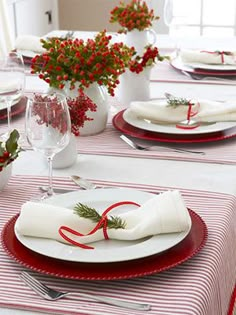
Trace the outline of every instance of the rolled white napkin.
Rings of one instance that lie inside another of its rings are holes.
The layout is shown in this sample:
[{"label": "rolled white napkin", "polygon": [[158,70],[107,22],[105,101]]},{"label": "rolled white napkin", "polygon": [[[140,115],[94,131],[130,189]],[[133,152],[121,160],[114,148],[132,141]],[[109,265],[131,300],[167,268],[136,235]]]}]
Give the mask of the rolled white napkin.
[{"label": "rolled white napkin", "polygon": [[[173,123],[177,123],[186,119],[187,116],[188,106],[184,105],[180,105],[176,107],[170,106],[168,105],[167,100],[153,100],[151,101],[139,101],[131,102],[129,109],[128,108],[129,112],[134,114],[138,118],[153,120],[162,122]],[[193,112],[197,111],[198,113],[194,116],[194,120],[201,122],[208,122],[231,121],[236,121],[236,101],[234,102],[227,103],[205,100],[189,100],[193,103],[192,110]]]},{"label": "rolled white napkin", "polygon": [[214,52],[214,51],[198,50],[182,50],[178,53],[181,59],[184,63],[192,63],[213,64],[222,64],[235,65],[236,63],[236,52],[230,52],[232,54],[227,54],[228,52],[224,53],[223,56],[223,61],[225,62],[222,62],[222,57],[221,53]]},{"label": "rolled white napkin", "polygon": [[31,51],[39,54],[45,52],[45,50],[42,46],[42,44],[40,41],[41,38],[37,36],[29,35],[21,35],[17,37],[15,44],[15,48],[18,50]]},{"label": "rolled white napkin", "polygon": [[[153,235],[165,233],[170,233],[186,231],[191,227],[191,219],[182,197],[179,191],[168,191],[161,194],[157,195],[150,199],[138,208],[134,207],[134,209],[118,216],[127,223],[125,229],[108,229],[108,235],[110,239],[125,240],[134,240]],[[83,234],[87,234],[96,226],[91,220],[82,218],[75,214],[72,209],[58,207],[49,204],[41,203],[27,202],[22,206],[20,215],[17,221],[16,228],[18,233],[26,236],[37,237],[52,239],[62,242],[66,242],[60,235],[58,231],[61,226],[67,226]],[[71,239],[83,244],[98,241],[104,239],[103,232],[101,228],[93,234],[79,237],[68,234]]]}]

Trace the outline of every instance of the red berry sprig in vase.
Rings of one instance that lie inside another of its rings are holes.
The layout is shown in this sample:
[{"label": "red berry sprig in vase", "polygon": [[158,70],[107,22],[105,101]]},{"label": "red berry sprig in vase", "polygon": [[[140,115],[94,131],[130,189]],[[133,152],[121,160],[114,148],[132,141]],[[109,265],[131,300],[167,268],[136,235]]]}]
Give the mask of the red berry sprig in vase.
[{"label": "red berry sprig in vase", "polygon": [[120,33],[126,33],[131,31],[135,29],[142,31],[148,28],[152,27],[153,21],[158,20],[160,16],[156,16],[153,9],[149,9],[147,3],[142,0],[132,0],[128,3],[123,2],[125,1],[120,1],[119,6],[117,6],[109,13],[111,14],[110,19],[110,23],[117,23],[122,27],[117,31]]}]

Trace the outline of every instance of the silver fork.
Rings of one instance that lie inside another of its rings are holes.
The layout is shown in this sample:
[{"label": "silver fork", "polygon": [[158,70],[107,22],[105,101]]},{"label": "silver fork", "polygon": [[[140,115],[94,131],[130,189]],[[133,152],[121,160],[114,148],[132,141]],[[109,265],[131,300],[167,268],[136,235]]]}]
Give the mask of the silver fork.
[{"label": "silver fork", "polygon": [[196,151],[184,149],[170,147],[166,146],[156,145],[149,146],[145,146],[138,144],[129,138],[124,135],[122,135],[119,137],[131,147],[134,149],[146,151],[151,151],[156,150],[161,148],[159,147],[162,147],[175,152],[182,153],[187,153],[196,154],[205,155],[205,152],[201,151]]},{"label": "silver fork", "polygon": [[107,297],[92,295],[87,294],[83,293],[67,292],[63,292],[57,291],[48,287],[40,282],[35,278],[28,273],[26,272],[22,272],[19,276],[24,282],[26,284],[34,291],[42,297],[47,300],[49,300],[54,301],[72,294],[80,296],[86,298],[92,299],[96,301],[125,308],[133,309],[142,311],[149,310],[151,309],[151,305],[125,301],[118,299],[111,298]]},{"label": "silver fork", "polygon": [[214,81],[223,81],[227,82],[231,84],[236,84],[236,78],[232,76],[233,77],[226,77],[228,78],[222,77],[206,76],[204,76],[200,75],[187,72],[186,71],[182,71],[182,73],[186,75],[195,80],[199,80],[199,81],[203,80]]}]

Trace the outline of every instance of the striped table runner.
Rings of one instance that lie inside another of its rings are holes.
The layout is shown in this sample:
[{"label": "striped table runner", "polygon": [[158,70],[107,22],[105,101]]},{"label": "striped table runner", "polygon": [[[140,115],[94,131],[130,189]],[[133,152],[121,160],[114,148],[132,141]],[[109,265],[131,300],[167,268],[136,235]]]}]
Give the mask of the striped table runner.
[{"label": "striped table runner", "polygon": [[[115,98],[110,97],[109,100],[111,107],[109,121],[104,132],[93,136],[82,137],[77,137],[77,145],[78,153],[85,154],[107,155],[116,156],[135,157],[157,159],[162,159],[187,161],[228,164],[236,164],[236,156],[234,152],[236,145],[236,139],[235,137],[228,139],[210,143],[180,144],[167,144],[161,143],[160,147],[154,151],[140,151],[132,149],[120,139],[121,132],[114,128],[111,121],[113,116],[123,108],[121,106]],[[28,149],[29,145],[25,137],[25,120],[24,113],[13,117],[11,126],[19,131],[23,137],[22,136],[23,143],[21,144],[23,148]],[[167,148],[167,146],[198,151],[204,151],[205,155],[182,153],[177,153]],[[0,134],[1,134],[7,131],[7,126],[6,121],[0,121]],[[135,141],[145,145],[154,144],[159,144],[157,143],[134,139]],[[34,92],[27,90],[27,97]]]},{"label": "striped table runner", "polygon": [[150,79],[151,82],[158,82],[179,83],[200,84],[222,85],[236,85],[236,79],[228,80],[227,81],[225,76],[221,81],[220,77],[216,79],[212,79],[206,74],[207,79],[197,80],[195,78],[195,80],[183,73],[179,70],[175,69],[171,66],[169,61],[164,61],[162,62],[158,62],[152,69]]},{"label": "striped table runner", "polygon": [[[210,143],[194,144],[182,145],[184,144],[173,144],[171,143],[166,145],[163,143],[154,151],[147,151],[135,150],[130,147],[120,139],[121,132],[115,129],[111,123],[108,123],[107,127],[104,132],[96,135],[85,137],[77,137],[77,147],[78,153],[83,154],[108,155],[114,156],[137,157],[151,159],[161,159],[185,161],[209,163],[230,164],[236,164],[236,158],[235,149],[236,145],[236,138],[229,139]],[[24,135],[24,116],[20,116],[13,119],[12,127],[17,129],[20,133]],[[205,155],[186,153],[181,153],[170,150],[167,146],[175,148],[179,148],[200,151],[204,151]],[[153,144],[157,145],[157,143],[133,139],[138,143],[146,145]],[[6,125],[0,124],[0,134],[6,131]],[[29,150],[29,145],[25,138],[22,147]]]},{"label": "striped table runner", "polygon": [[[184,161],[205,162],[209,163],[232,164],[236,164],[236,156],[235,152],[236,142],[236,138],[229,139],[222,141],[218,141],[210,143],[205,143],[193,145],[173,144],[171,143],[166,145],[163,143],[159,143],[161,146],[154,151],[149,151],[135,150],[130,147],[120,139],[121,132],[115,129],[112,124],[108,124],[106,130],[100,134],[88,137],[78,137],[77,144],[78,152],[85,154],[110,155],[147,158],[156,159],[163,159]],[[168,148],[168,147],[179,148],[205,152],[205,155],[186,153],[178,153]],[[158,143],[151,142],[134,139],[135,142],[145,145],[158,145]]]},{"label": "striped table runner", "polygon": [[[147,314],[164,315],[175,315],[179,314],[194,315],[227,315],[235,283],[236,265],[235,241],[236,237],[236,198],[231,195],[204,191],[180,190],[188,206],[202,217],[207,224],[209,236],[205,247],[195,256],[179,266],[158,274],[132,279],[112,281],[79,281],[52,277],[33,272],[31,273],[47,284],[61,290],[78,292],[83,289],[89,293],[105,295],[126,300],[145,302],[152,304],[152,310]],[[22,283],[18,275],[24,268],[6,255],[1,247],[0,252],[0,306],[35,311],[58,314],[125,315],[135,315],[143,313],[135,311],[90,301],[76,300],[67,298],[53,302],[43,300]],[[27,176],[29,177],[13,176],[7,188],[0,195],[0,221],[1,229],[8,220],[19,211],[22,203],[38,193],[38,186],[46,184],[47,178]],[[172,188],[144,185],[136,185],[131,183],[126,186],[153,192],[160,192]],[[55,178],[55,184],[59,186],[75,188],[74,184],[64,178]],[[101,182],[99,184],[119,186],[119,183]]]}]

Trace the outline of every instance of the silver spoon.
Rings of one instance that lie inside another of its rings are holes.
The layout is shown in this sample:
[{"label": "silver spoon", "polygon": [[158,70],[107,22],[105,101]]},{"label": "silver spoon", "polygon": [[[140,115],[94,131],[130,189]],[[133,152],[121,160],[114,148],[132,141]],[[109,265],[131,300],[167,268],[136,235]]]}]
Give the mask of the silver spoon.
[{"label": "silver spoon", "polygon": [[[63,188],[53,188],[53,192],[57,194],[62,194],[71,192],[75,191],[75,190]],[[46,186],[39,186],[39,190],[44,193],[47,193],[48,191],[48,187]]]},{"label": "silver spoon", "polygon": [[[99,188],[103,188],[105,187],[95,185],[95,184],[88,180],[76,175],[72,175],[71,178],[79,187],[86,190],[91,189]],[[56,193],[61,194],[70,192],[75,191],[75,190],[64,188],[55,188],[53,189],[54,193]],[[48,191],[48,187],[46,186],[40,186],[39,189],[44,193]]]},{"label": "silver spoon", "polygon": [[[94,189],[98,188],[98,186],[96,185],[90,181],[81,177],[77,175],[73,175],[69,177],[76,183],[76,184],[82,188],[87,190],[88,189]],[[101,187],[100,185],[99,188],[100,187]]]},{"label": "silver spoon", "polygon": [[97,185],[90,181],[91,180],[85,179],[77,175],[70,175],[71,179],[81,188],[86,190],[95,189],[115,189],[124,188],[119,186],[119,187],[111,185],[109,186]]}]

